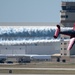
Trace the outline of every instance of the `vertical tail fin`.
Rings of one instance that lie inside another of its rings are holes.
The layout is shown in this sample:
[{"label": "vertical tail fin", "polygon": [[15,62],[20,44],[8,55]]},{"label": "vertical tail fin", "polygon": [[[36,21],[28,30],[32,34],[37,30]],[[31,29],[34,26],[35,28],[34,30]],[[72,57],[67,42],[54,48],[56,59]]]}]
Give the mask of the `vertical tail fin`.
[{"label": "vertical tail fin", "polygon": [[61,26],[57,25],[57,28],[54,35],[54,38],[57,38],[60,32],[60,27]]}]

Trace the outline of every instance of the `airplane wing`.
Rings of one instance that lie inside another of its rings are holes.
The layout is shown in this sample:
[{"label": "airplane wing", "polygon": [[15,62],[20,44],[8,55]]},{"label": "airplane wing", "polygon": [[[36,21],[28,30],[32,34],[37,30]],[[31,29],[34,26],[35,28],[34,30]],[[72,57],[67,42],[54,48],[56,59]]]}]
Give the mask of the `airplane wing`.
[{"label": "airplane wing", "polygon": [[75,40],[75,38],[71,38],[68,46],[67,50],[71,50],[72,46],[73,47]]},{"label": "airplane wing", "polygon": [[[73,46],[75,42],[75,37],[74,39],[71,35],[70,39],[71,37],[67,50],[71,50],[71,49]],[[75,31],[75,24],[74,22],[73,30]]]},{"label": "airplane wing", "polygon": [[57,25],[57,28],[54,35],[54,38],[57,38],[60,32],[60,27],[61,26]]}]

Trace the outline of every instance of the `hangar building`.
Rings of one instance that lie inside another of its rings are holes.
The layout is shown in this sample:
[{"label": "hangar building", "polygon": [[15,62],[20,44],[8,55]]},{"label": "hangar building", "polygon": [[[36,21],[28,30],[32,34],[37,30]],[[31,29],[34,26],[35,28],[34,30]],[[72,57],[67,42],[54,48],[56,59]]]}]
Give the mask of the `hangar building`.
[{"label": "hangar building", "polygon": [[[22,57],[20,56],[36,55],[51,55],[56,53],[60,53],[60,43],[59,39],[53,39],[53,36],[54,32],[53,34],[54,30],[53,27],[55,27],[56,23],[55,24],[53,23],[0,23],[0,56],[6,57],[5,56],[11,57],[11,56],[15,57],[15,56],[17,57],[18,56]],[[51,27],[51,29],[48,28]],[[47,37],[44,37],[45,36]]]}]

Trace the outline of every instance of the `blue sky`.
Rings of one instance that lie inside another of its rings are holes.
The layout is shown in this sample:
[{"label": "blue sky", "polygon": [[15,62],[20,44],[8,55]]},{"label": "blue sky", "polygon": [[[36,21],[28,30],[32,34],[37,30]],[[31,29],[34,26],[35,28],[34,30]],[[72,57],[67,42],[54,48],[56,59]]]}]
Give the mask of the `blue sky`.
[{"label": "blue sky", "polygon": [[0,22],[60,22],[60,14],[61,4],[61,0],[0,0]]}]

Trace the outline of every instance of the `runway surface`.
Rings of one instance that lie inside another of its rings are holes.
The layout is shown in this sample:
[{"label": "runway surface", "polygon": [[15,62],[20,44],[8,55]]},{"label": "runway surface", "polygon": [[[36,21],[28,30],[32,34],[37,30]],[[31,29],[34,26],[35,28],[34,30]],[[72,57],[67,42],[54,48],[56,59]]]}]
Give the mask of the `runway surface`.
[{"label": "runway surface", "polygon": [[[75,68],[12,68],[0,67],[0,69],[5,69],[9,70],[9,69],[13,70],[17,69],[18,71],[18,69],[23,70],[61,70],[68,71],[75,70]],[[75,74],[10,74],[13,75],[75,75]],[[9,74],[0,74],[1,75],[11,75]]]},{"label": "runway surface", "polygon": [[13,70],[17,69],[20,70],[18,69],[23,70],[71,70],[69,71],[74,70],[75,70],[75,68],[12,68],[0,67],[0,69],[13,69],[11,70],[15,69]]},{"label": "runway surface", "polygon": [[[62,74],[0,74],[1,75],[64,75]],[[75,74],[63,74],[66,75],[75,75]]]}]

